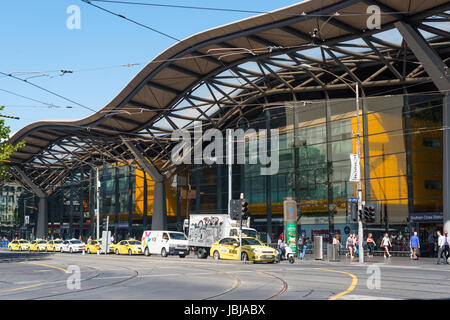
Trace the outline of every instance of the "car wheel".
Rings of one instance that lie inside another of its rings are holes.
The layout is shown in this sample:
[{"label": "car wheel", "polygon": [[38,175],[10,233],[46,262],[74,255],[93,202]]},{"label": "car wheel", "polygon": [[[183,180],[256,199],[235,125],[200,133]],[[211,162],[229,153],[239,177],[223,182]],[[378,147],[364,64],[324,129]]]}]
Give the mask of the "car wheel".
[{"label": "car wheel", "polygon": [[185,258],[185,254],[179,254],[180,259],[181,258]]},{"label": "car wheel", "polygon": [[73,249],[71,247],[69,251],[71,252],[69,253],[73,253]]},{"label": "car wheel", "polygon": [[241,255],[241,260],[245,262],[249,260],[248,257],[247,253],[245,252],[244,251]]},{"label": "car wheel", "polygon": [[116,249],[115,252],[116,255],[119,255],[120,254],[118,249]]},{"label": "car wheel", "polygon": [[197,257],[200,259],[204,258],[203,257],[203,249],[198,249],[197,252]]},{"label": "car wheel", "polygon": [[128,253],[131,257],[132,253],[132,250],[130,249],[129,248]]},{"label": "car wheel", "polygon": [[291,264],[293,264],[295,261],[295,259],[291,254],[288,259]]},{"label": "car wheel", "polygon": [[148,247],[146,247],[144,251],[144,255],[147,256],[149,256],[150,255]]},{"label": "car wheel", "polygon": [[168,254],[165,248],[162,248],[161,253],[162,257],[167,257],[168,255]]},{"label": "car wheel", "polygon": [[220,255],[218,251],[216,250],[213,255],[214,260],[218,260],[216,261],[220,260]]}]

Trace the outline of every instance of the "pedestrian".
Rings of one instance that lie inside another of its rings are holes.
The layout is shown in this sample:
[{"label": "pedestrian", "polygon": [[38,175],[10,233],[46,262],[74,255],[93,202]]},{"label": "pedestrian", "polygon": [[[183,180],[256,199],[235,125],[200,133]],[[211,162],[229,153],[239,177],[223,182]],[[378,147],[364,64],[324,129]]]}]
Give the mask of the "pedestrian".
[{"label": "pedestrian", "polygon": [[417,253],[417,252],[420,248],[420,241],[417,235],[417,232],[414,232],[414,235],[411,237],[410,242],[410,248],[412,249],[413,253],[413,260],[418,260]]},{"label": "pedestrian", "polygon": [[354,238],[354,248],[355,256],[359,256],[359,239],[357,235],[355,233]]},{"label": "pedestrian", "polygon": [[346,258],[349,253],[352,260],[353,258],[353,250],[354,246],[353,242],[354,238],[353,240],[353,234],[349,234],[349,236],[346,241],[346,248],[350,251],[346,254]]},{"label": "pedestrian", "polygon": [[304,232],[303,231],[300,237],[299,237],[297,245],[298,245],[298,258],[301,260],[303,260],[305,256],[306,250],[306,237]]},{"label": "pedestrian", "polygon": [[277,245],[277,249],[279,253],[278,256],[278,261],[277,261],[279,264],[284,253],[284,238],[283,234],[281,234],[278,240]]},{"label": "pedestrian", "polygon": [[374,241],[372,233],[369,233],[368,236],[367,241],[367,245],[369,250],[369,254],[368,256],[369,258],[373,258],[374,251],[375,245],[376,247],[376,242]]},{"label": "pedestrian", "polygon": [[340,250],[342,245],[341,244],[340,240],[340,236],[339,234],[335,234],[333,238],[333,245],[337,245],[338,251],[338,255],[340,255]]},{"label": "pedestrian", "polygon": [[392,245],[390,239],[387,232],[385,234],[381,242],[381,247],[384,247],[384,258],[387,258],[387,255],[390,259],[391,255],[389,251],[389,247],[393,246]]},{"label": "pedestrian", "polygon": [[443,235],[442,235],[440,231],[437,231],[438,243],[438,259],[436,263],[436,264],[440,264],[440,260],[442,256],[443,253],[444,255],[444,264],[448,264],[448,260],[447,262],[448,257],[446,253],[448,249],[446,251],[445,244],[447,239],[447,248],[448,246],[448,239]]},{"label": "pedestrian", "polygon": [[435,241],[434,237],[432,232],[430,230],[428,237],[429,251],[429,255],[430,257],[434,257],[434,253],[435,249],[434,245]]}]

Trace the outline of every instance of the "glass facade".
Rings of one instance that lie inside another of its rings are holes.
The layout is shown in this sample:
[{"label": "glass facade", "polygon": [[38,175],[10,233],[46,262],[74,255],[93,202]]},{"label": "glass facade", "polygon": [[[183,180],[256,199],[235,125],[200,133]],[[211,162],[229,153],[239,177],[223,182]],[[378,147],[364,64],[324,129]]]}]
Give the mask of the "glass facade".
[{"label": "glass facade", "polygon": [[[326,100],[319,100],[308,102],[281,102],[276,106],[254,112],[246,129],[255,129],[258,136],[270,129],[279,129],[279,171],[272,175],[261,175],[261,163],[254,164],[255,156],[249,149],[249,136],[246,143],[245,164],[232,166],[232,198],[237,199],[242,191],[249,202],[252,225],[270,241],[283,232],[283,198],[296,197],[298,204],[298,231],[304,231],[310,239],[317,234],[324,235],[326,243],[330,234],[340,233],[343,242],[349,233],[357,233],[357,225],[349,216],[349,199],[357,197],[356,183],[350,182],[350,153],[356,153],[357,116],[355,98]],[[387,230],[393,237],[394,250],[409,250],[405,244],[411,228],[419,229],[425,244],[427,233],[442,226],[442,174],[443,170],[442,147],[442,96],[438,94],[420,94],[363,98],[360,100],[361,166],[363,201],[377,207],[377,222],[365,226],[365,230],[372,232],[377,239]],[[140,238],[143,230],[151,228],[154,182],[145,173],[130,166],[120,165],[105,165],[100,168],[100,223],[109,216],[109,229],[120,239],[132,236]],[[196,213],[226,214],[228,210],[228,165],[181,165],[176,174],[166,181],[166,204],[169,230],[181,230],[183,220]],[[95,235],[96,170],[88,167],[72,175],[49,198],[49,233],[75,237]],[[7,192],[11,187],[5,185],[2,189],[1,208],[2,226],[13,221],[13,228],[22,228],[25,214],[31,217],[28,232],[35,224],[33,211],[37,211],[39,199],[17,187],[12,198]]]}]

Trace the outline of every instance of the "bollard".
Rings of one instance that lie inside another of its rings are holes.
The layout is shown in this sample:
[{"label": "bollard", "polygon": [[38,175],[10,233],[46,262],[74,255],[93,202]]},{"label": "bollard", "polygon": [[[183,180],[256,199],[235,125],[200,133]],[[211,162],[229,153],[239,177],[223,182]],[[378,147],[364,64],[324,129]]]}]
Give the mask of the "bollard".
[{"label": "bollard", "polygon": [[85,255],[85,246],[83,246],[82,249],[82,255]]}]

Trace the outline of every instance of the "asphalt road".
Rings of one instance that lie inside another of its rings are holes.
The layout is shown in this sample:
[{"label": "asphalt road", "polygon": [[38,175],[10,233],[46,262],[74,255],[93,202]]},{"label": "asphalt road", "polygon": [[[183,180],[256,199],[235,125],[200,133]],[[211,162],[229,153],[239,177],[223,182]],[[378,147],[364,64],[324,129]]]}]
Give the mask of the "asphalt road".
[{"label": "asphalt road", "polygon": [[200,261],[193,254],[183,259],[177,257],[143,256],[89,255],[62,253],[43,253],[11,252],[0,248],[0,300],[16,299],[49,300],[71,299],[102,300],[124,300],[128,299],[175,300],[312,300],[417,299],[450,299],[450,265],[436,265],[434,259],[422,259],[418,261],[412,261],[408,258],[375,259],[362,265],[357,262],[352,262],[342,257],[340,262],[315,261],[310,257],[303,261],[296,261],[293,265],[285,261],[279,264],[263,264],[243,263],[236,261],[215,261],[210,258]]}]

